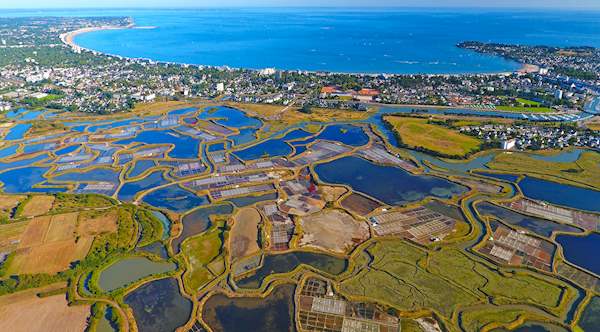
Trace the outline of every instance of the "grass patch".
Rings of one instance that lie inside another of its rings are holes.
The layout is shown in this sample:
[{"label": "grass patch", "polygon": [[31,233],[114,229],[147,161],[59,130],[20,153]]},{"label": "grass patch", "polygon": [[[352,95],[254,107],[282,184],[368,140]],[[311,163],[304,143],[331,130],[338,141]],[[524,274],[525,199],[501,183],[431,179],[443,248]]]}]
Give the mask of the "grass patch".
[{"label": "grass patch", "polygon": [[385,116],[384,119],[393,129],[396,134],[402,142],[404,144],[411,148],[415,148],[433,152],[445,156],[452,156],[463,157],[480,149],[482,141],[474,137],[462,134],[457,131],[438,125],[430,123],[429,119],[421,118],[390,116]]},{"label": "grass patch", "polygon": [[566,284],[556,280],[551,282],[540,276],[527,273],[513,274],[502,273],[487,265],[475,260],[457,249],[448,248],[437,251],[427,251],[400,240],[377,241],[367,251],[374,259],[369,268],[364,268],[360,272],[341,283],[342,290],[347,293],[385,303],[403,311],[415,311],[433,309],[448,319],[459,307],[489,302],[496,304],[521,304],[542,307],[550,312],[561,314],[568,309],[568,305],[577,295],[576,290]]},{"label": "grass patch", "polygon": [[79,210],[84,207],[91,208],[99,208],[113,206],[116,202],[112,199],[101,195],[95,194],[78,194],[78,195],[58,193],[54,202],[54,205],[51,212],[58,212],[75,210]]},{"label": "grass patch", "polygon": [[492,325],[496,327],[499,325],[504,326],[516,321],[523,315],[527,314],[525,310],[515,309],[487,308],[483,308],[478,310],[467,311],[462,314],[462,326],[465,331],[481,331],[490,329]]},{"label": "grass patch", "polygon": [[554,181],[565,182],[571,182],[576,185],[583,186],[591,186],[597,189],[600,189],[600,159],[600,154],[593,152],[584,152],[576,162],[564,163],[553,162],[536,159],[525,153],[502,153],[497,155],[492,161],[487,164],[491,169],[499,170],[519,174],[526,174],[537,175],[544,178],[555,178]]},{"label": "grass patch", "polygon": [[189,239],[184,242],[181,248],[183,254],[187,259],[189,267],[184,276],[184,283],[188,289],[192,290],[191,293],[194,293],[224,271],[224,263],[222,255],[223,239],[222,229],[218,225],[210,230],[198,236]]},{"label": "grass patch", "polygon": [[550,113],[555,112],[555,110],[547,107],[537,107],[515,106],[504,106],[500,105],[495,107],[499,111],[511,112],[524,113]]}]

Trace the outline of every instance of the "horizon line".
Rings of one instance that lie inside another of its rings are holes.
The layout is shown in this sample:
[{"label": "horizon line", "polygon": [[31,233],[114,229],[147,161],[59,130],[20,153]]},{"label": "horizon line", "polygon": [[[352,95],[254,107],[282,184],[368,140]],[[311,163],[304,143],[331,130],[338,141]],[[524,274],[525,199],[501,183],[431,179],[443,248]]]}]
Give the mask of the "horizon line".
[{"label": "horizon line", "polygon": [[175,6],[110,6],[104,7],[86,6],[64,7],[5,7],[0,5],[0,9],[25,11],[30,10],[138,10],[155,9],[170,10],[193,9],[407,9],[416,10],[421,9],[434,10],[474,10],[478,9],[497,10],[565,10],[570,11],[595,10],[600,10],[600,4],[593,6],[557,6],[553,5],[545,6],[499,6],[495,5],[491,6],[482,5],[466,6],[440,5],[435,6],[421,5],[412,6],[410,5],[392,6],[388,5],[380,5],[364,6],[360,5],[314,6],[297,6],[275,5],[242,6],[232,5],[223,5],[215,6],[211,5]]}]

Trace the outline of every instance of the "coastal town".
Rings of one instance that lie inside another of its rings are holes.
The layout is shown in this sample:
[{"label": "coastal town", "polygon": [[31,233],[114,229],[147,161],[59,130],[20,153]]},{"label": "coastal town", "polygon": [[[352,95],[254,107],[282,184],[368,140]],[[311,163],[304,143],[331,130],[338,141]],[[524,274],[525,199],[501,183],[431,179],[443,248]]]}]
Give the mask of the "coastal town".
[{"label": "coastal town", "polygon": [[352,74],[280,70],[273,68],[254,70],[157,62],[145,59],[133,59],[101,54],[78,46],[74,41],[78,34],[100,29],[136,28],[131,18],[101,19],[64,18],[57,19],[46,18],[31,20],[16,20],[0,19],[0,30],[2,37],[0,48],[0,93],[3,110],[25,106],[41,106],[72,111],[107,114],[131,109],[135,103],[188,98],[214,99],[237,102],[304,106],[364,110],[370,105],[402,105],[452,107],[476,110],[525,111],[529,110],[568,114],[584,110],[585,106],[598,92],[600,81],[598,77],[598,50],[590,49],[577,50],[544,48],[488,46],[476,43],[464,43],[457,46],[478,52],[506,57],[526,64],[521,70],[511,73],[446,75]]}]

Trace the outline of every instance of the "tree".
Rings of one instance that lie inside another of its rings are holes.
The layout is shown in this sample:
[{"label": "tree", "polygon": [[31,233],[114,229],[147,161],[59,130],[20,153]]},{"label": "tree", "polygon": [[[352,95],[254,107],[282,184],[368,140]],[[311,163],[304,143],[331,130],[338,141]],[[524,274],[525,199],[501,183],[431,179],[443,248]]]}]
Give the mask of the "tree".
[{"label": "tree", "polygon": [[312,113],[312,109],[310,105],[309,104],[305,104],[299,111],[302,113],[306,114],[310,114]]}]

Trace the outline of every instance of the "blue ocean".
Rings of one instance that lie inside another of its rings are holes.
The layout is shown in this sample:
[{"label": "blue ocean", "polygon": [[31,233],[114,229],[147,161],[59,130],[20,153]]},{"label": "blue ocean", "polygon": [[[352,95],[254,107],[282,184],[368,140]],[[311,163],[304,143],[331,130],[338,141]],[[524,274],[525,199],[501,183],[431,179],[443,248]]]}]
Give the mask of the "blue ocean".
[{"label": "blue ocean", "polygon": [[[236,8],[232,9],[133,10],[100,10],[37,12],[40,15],[99,16],[132,16],[138,26],[149,26],[155,28],[103,31],[99,31],[77,36],[75,41],[84,47],[108,53],[131,57],[147,58],[159,61],[250,68],[274,67],[280,69],[343,72],[379,73],[481,73],[511,71],[518,68],[518,64],[499,58],[477,54],[456,48],[457,43],[468,40],[536,45],[567,46],[571,45],[600,47],[600,12],[476,10],[386,9],[312,9],[304,8],[272,9],[258,8],[248,9]],[[11,15],[37,14],[29,12],[16,12]]]}]

